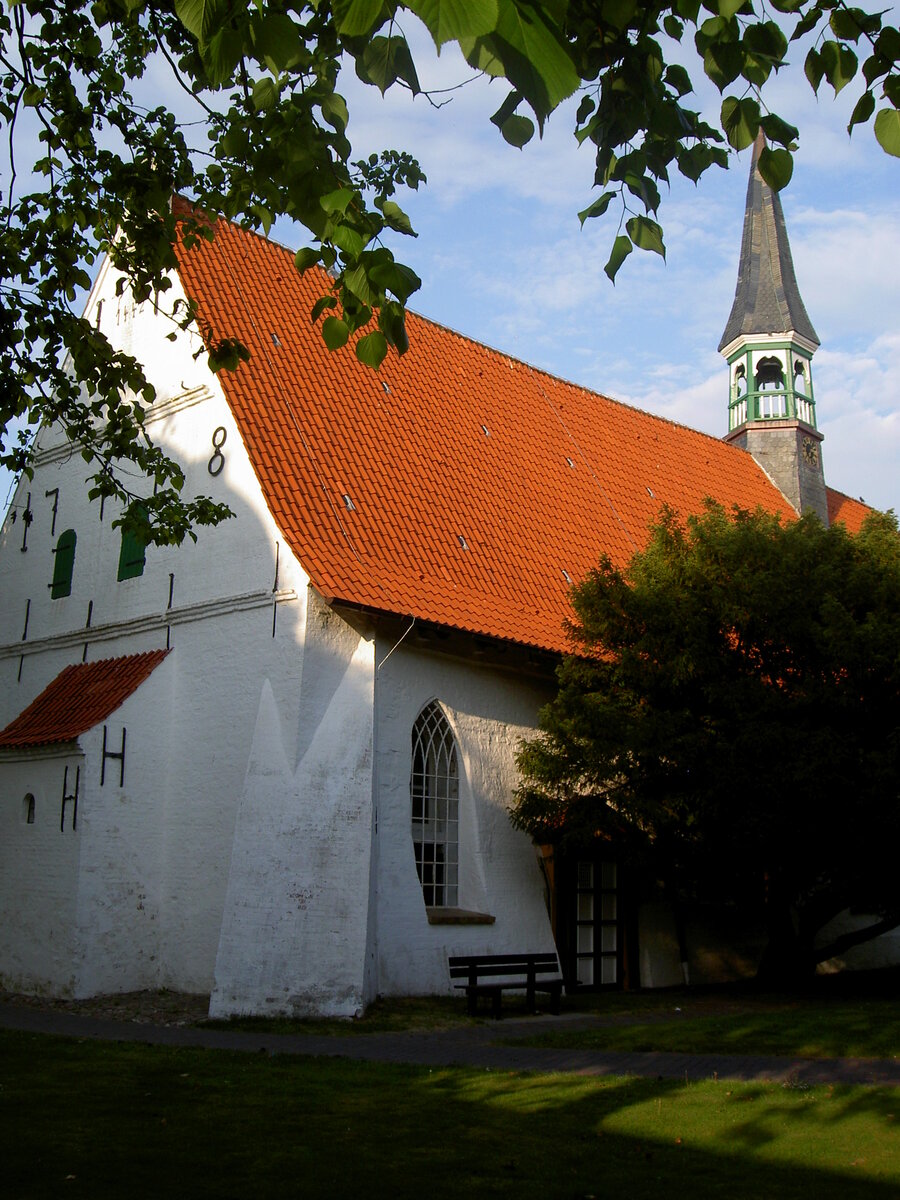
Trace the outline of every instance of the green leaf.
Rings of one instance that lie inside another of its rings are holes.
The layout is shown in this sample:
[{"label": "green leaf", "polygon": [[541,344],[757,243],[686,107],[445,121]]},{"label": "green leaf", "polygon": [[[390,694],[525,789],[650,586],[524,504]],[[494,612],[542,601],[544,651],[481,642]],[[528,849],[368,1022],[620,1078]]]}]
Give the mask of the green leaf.
[{"label": "green leaf", "polygon": [[807,54],[804,66],[804,70],[807,78],[814,92],[817,93],[819,87],[824,74],[824,65],[820,53],[812,47]]},{"label": "green leaf", "polygon": [[882,147],[888,154],[900,158],[900,113],[897,109],[886,108],[879,111],[875,118],[874,125],[875,136]]},{"label": "green leaf", "polygon": [[505,78],[505,68],[490,39],[486,38],[470,39],[459,39],[460,49],[467,63],[476,70],[492,78]]},{"label": "green leaf", "polygon": [[320,106],[323,117],[332,127],[342,132],[347,126],[349,119],[349,114],[345,100],[338,93],[330,93],[322,99]]},{"label": "green leaf", "polygon": [[715,0],[715,9],[721,17],[728,20],[737,14],[744,5],[745,0]]},{"label": "green leaf", "polygon": [[350,331],[347,325],[340,317],[330,316],[324,320],[322,327],[322,336],[328,349],[333,351],[345,345],[348,340]]},{"label": "green leaf", "polygon": [[745,60],[741,47],[733,43],[723,42],[710,44],[704,52],[703,62],[705,74],[717,87],[721,91],[736,79],[741,73]]},{"label": "green leaf", "polygon": [[585,209],[579,212],[578,215],[582,227],[587,219],[597,217],[605,214],[611,202],[615,197],[616,192],[605,192],[598,199],[594,201]]},{"label": "green leaf", "polygon": [[502,61],[507,78],[522,93],[541,123],[558,104],[577,89],[580,79],[559,29],[552,29],[545,23],[541,10],[520,8],[510,0],[504,0],[496,31],[487,41]]},{"label": "green leaf", "polygon": [[498,0],[407,0],[406,6],[420,18],[429,30],[438,47],[451,40],[478,38],[492,32],[496,28],[498,19]]},{"label": "green leaf", "polygon": [[868,91],[862,94],[854,107],[848,126],[848,133],[852,132],[853,125],[867,122],[874,112],[875,106],[875,100],[874,95]]},{"label": "green leaf", "polygon": [[524,147],[533,137],[535,130],[534,123],[527,117],[514,114],[504,121],[501,127],[501,134],[506,142],[518,148]]},{"label": "green leaf", "polygon": [[675,90],[679,97],[686,95],[693,91],[693,86],[689,75],[686,69],[678,64],[672,64],[667,67],[665,75],[665,80],[668,85]]},{"label": "green leaf", "polygon": [[826,41],[822,46],[820,55],[825,77],[833,88],[836,95],[852,80],[856,73],[858,64],[857,56],[853,51],[832,41]]},{"label": "green leaf", "polygon": [[322,209],[330,215],[336,213],[345,213],[348,207],[358,194],[351,188],[341,188],[319,197],[319,203]]},{"label": "green leaf", "polygon": [[421,91],[413,59],[406,41],[402,36],[392,36],[388,37],[377,35],[366,46],[361,56],[357,58],[356,68],[358,76],[366,82],[373,84],[384,94],[399,78],[407,84],[414,95]]},{"label": "green leaf", "polygon": [[793,161],[791,153],[785,148],[772,149],[767,146],[760,151],[758,163],[759,172],[765,182],[775,191],[779,191],[790,182],[793,170]]},{"label": "green leaf", "polygon": [[774,113],[769,113],[761,117],[760,124],[769,141],[776,142],[783,146],[788,147],[794,145],[799,135],[798,129],[784,121]]},{"label": "green leaf", "polygon": [[618,235],[615,239],[610,257],[604,268],[606,274],[614,284],[617,272],[627,256],[632,252],[632,242],[626,235]]},{"label": "green leaf", "polygon": [[310,247],[304,247],[297,252],[294,259],[295,265],[299,273],[302,274],[311,267],[320,262],[320,253]]},{"label": "green leaf", "polygon": [[249,209],[259,220],[267,237],[272,224],[273,217],[271,212],[262,205],[254,203]]},{"label": "green leaf", "polygon": [[759,130],[760,118],[759,104],[751,97],[738,98],[726,97],[721,106],[721,125],[729,143],[735,150],[740,151],[753,143]]},{"label": "green leaf", "polygon": [[279,91],[272,77],[267,76],[254,83],[252,96],[254,108],[258,112],[275,105],[279,96]]},{"label": "green leaf", "polygon": [[337,298],[331,295],[324,295],[319,298],[312,307],[311,314],[311,323],[315,323],[321,315],[326,309],[334,309],[337,305]]},{"label": "green leaf", "polygon": [[390,261],[376,266],[370,271],[370,277],[373,284],[385,292],[391,292],[401,304],[405,304],[411,294],[421,287],[421,280],[414,271],[407,267],[394,261]]},{"label": "green leaf", "polygon": [[355,350],[357,359],[364,364],[378,369],[386,356],[387,352],[387,341],[384,334],[380,330],[376,330],[362,337],[358,342]]},{"label": "green leaf", "polygon": [[358,257],[365,247],[367,240],[359,230],[353,226],[342,222],[336,226],[330,236],[331,242],[352,258]]},{"label": "green leaf", "polygon": [[226,18],[228,10],[227,0],[175,0],[174,6],[176,14],[183,25],[199,42],[204,43]]},{"label": "green leaf", "polygon": [[235,371],[241,362],[249,361],[249,352],[240,342],[232,338],[227,338],[208,349],[208,364],[211,370],[216,373],[222,370]]},{"label": "green leaf", "polygon": [[847,9],[839,7],[832,11],[829,18],[830,27],[839,40],[857,42],[863,31],[863,26],[865,22],[864,15],[857,9]]},{"label": "green leaf", "polygon": [[497,126],[501,130],[504,123],[515,111],[522,98],[522,94],[513,88],[506,96],[497,111],[491,116],[490,121]]},{"label": "green leaf", "polygon": [[595,101],[590,95],[584,95],[576,113],[575,122],[576,126],[581,126],[591,114],[596,106]]},{"label": "green leaf", "polygon": [[368,279],[364,265],[361,264],[344,274],[343,279],[344,285],[350,293],[363,303],[370,306],[376,304],[378,297],[374,294]]},{"label": "green leaf", "polygon": [[662,228],[655,222],[649,218],[642,216],[636,216],[626,222],[626,230],[633,243],[640,248],[657,253],[665,259],[665,249],[662,234]]},{"label": "green leaf", "polygon": [[235,30],[228,26],[215,31],[207,42],[200,46],[201,57],[209,80],[215,85],[223,84],[231,79],[244,52],[245,46],[242,36]]},{"label": "green leaf", "polygon": [[397,231],[415,237],[417,236],[414,231],[408,216],[396,202],[387,199],[381,206],[381,211],[388,226]]},{"label": "green leaf", "polygon": [[602,17],[604,24],[617,31],[624,31],[631,22],[637,11],[637,0],[604,0],[602,7]]},{"label": "green leaf", "polygon": [[339,34],[344,37],[366,36],[381,20],[386,13],[383,0],[333,0],[333,7],[335,26]]},{"label": "green leaf", "polygon": [[401,305],[393,302],[388,302],[381,307],[378,317],[379,327],[384,334],[388,344],[394,347],[401,356],[409,349],[409,341],[405,325],[405,311]]},{"label": "green leaf", "polygon": [[257,56],[275,72],[280,73],[307,61],[310,57],[299,28],[286,14],[276,13],[266,9],[263,14],[251,23],[251,32]]}]

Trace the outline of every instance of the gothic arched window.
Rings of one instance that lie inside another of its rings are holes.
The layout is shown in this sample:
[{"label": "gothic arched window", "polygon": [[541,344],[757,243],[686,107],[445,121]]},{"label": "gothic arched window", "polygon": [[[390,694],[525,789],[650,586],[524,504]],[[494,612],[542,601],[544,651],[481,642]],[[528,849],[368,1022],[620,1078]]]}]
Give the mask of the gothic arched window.
[{"label": "gothic arched window", "polygon": [[458,903],[458,817],[459,781],[456,745],[448,722],[437,702],[432,701],[420,713],[412,729],[411,808],[411,830],[417,871],[426,907],[456,907]]}]

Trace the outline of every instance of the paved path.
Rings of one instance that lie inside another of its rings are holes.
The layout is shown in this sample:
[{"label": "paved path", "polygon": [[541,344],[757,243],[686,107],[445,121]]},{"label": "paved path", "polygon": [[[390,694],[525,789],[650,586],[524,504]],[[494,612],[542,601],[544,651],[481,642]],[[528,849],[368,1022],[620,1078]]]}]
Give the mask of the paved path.
[{"label": "paved path", "polygon": [[793,1086],[829,1083],[900,1085],[900,1060],[856,1059],[828,1059],[808,1060],[766,1055],[696,1055],[656,1052],[618,1052],[541,1048],[497,1043],[497,1039],[523,1038],[556,1029],[589,1028],[592,1020],[579,1015],[558,1017],[540,1016],[431,1032],[352,1034],[344,1036],[267,1034],[121,1021],[0,1003],[0,1028],[75,1037],[275,1054],[330,1056],[361,1060],[435,1066],[456,1065],[507,1071],[570,1072],[585,1075],[630,1075],[694,1081],[711,1078],[781,1082]]}]

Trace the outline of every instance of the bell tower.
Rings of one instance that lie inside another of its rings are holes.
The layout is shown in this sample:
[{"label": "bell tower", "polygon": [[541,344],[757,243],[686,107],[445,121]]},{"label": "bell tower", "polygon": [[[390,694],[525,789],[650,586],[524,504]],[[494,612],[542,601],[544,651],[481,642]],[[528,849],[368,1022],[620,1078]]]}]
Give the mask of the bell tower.
[{"label": "bell tower", "polygon": [[802,301],[796,280],[780,199],[759,174],[758,159],[765,142],[761,131],[754,146],[746,203],[738,277],[733,306],[718,348],[727,361],[729,373],[728,440],[749,451],[799,512],[814,511],[825,524],[829,521],[821,450],[822,435],[816,426],[811,360],[820,343]]}]

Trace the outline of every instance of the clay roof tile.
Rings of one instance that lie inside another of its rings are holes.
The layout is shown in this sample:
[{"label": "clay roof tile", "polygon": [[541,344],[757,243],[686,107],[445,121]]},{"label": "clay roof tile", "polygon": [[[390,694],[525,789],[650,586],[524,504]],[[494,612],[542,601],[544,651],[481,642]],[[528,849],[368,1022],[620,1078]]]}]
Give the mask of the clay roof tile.
[{"label": "clay roof tile", "polygon": [[170,651],[156,650],[127,656],[70,665],[54,678],[23,712],[0,733],[0,747],[23,747],[71,741],[109,716],[143,683]]}]

